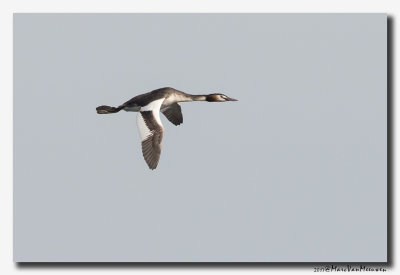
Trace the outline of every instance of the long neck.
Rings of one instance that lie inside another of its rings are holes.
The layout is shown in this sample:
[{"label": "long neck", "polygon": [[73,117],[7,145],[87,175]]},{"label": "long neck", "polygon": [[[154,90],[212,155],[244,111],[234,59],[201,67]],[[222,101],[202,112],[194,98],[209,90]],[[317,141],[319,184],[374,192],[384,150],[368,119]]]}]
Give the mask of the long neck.
[{"label": "long neck", "polygon": [[181,91],[175,90],[175,97],[174,99],[178,102],[182,102],[199,101],[206,101],[207,95],[194,95],[186,93]]},{"label": "long neck", "polygon": [[188,95],[189,99],[192,101],[206,101],[206,95]]}]

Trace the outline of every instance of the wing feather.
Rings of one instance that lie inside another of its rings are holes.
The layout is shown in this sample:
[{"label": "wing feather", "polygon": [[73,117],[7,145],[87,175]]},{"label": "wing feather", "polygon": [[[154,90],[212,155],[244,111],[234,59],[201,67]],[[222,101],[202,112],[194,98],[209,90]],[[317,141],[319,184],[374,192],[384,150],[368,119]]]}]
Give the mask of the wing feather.
[{"label": "wing feather", "polygon": [[140,112],[138,113],[137,120],[137,124],[142,144],[142,152],[145,160],[150,169],[154,170],[157,166],[160,158],[161,152],[161,145],[163,134],[163,127],[161,123],[160,116],[160,108],[165,98],[156,100],[141,108]]},{"label": "wing feather", "polygon": [[183,123],[183,118],[182,114],[181,107],[178,103],[174,103],[169,106],[161,110],[162,112],[170,122],[177,126]]}]

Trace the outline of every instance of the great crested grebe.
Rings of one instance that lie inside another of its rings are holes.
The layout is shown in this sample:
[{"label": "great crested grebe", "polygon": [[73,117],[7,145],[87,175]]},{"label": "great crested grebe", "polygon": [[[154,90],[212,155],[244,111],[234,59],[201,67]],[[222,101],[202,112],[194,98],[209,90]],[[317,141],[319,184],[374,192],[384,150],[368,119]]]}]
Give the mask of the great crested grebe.
[{"label": "great crested grebe", "polygon": [[205,95],[193,95],[182,92],[170,87],[162,88],[143,94],[136,96],[118,107],[112,107],[103,105],[96,108],[97,114],[105,114],[116,113],[122,110],[134,112],[139,112],[137,116],[137,124],[142,144],[142,152],[145,160],[150,169],[155,169],[158,164],[161,152],[161,145],[163,134],[163,127],[160,118],[160,109],[167,119],[175,125],[179,125],[184,122],[180,106],[177,102],[202,101],[214,102],[237,101],[236,99],[230,98],[226,95],[217,93]]}]

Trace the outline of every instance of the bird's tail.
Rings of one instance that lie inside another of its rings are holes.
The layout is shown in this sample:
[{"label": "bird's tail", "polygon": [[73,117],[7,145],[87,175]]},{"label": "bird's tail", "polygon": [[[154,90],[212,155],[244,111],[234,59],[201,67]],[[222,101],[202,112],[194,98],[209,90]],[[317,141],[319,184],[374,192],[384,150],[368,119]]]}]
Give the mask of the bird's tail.
[{"label": "bird's tail", "polygon": [[122,108],[123,107],[114,107],[103,105],[98,107],[97,106],[96,110],[98,114],[106,114],[115,113],[119,112]]}]

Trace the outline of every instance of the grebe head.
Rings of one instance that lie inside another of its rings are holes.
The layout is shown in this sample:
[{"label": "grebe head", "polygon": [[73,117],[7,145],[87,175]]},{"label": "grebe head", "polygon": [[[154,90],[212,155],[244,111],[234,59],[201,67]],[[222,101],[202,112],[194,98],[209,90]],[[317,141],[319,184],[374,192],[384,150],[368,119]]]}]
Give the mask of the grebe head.
[{"label": "grebe head", "polygon": [[238,100],[229,97],[223,94],[216,93],[214,94],[210,94],[206,96],[206,101],[211,102],[219,102],[232,101],[236,101]]}]

